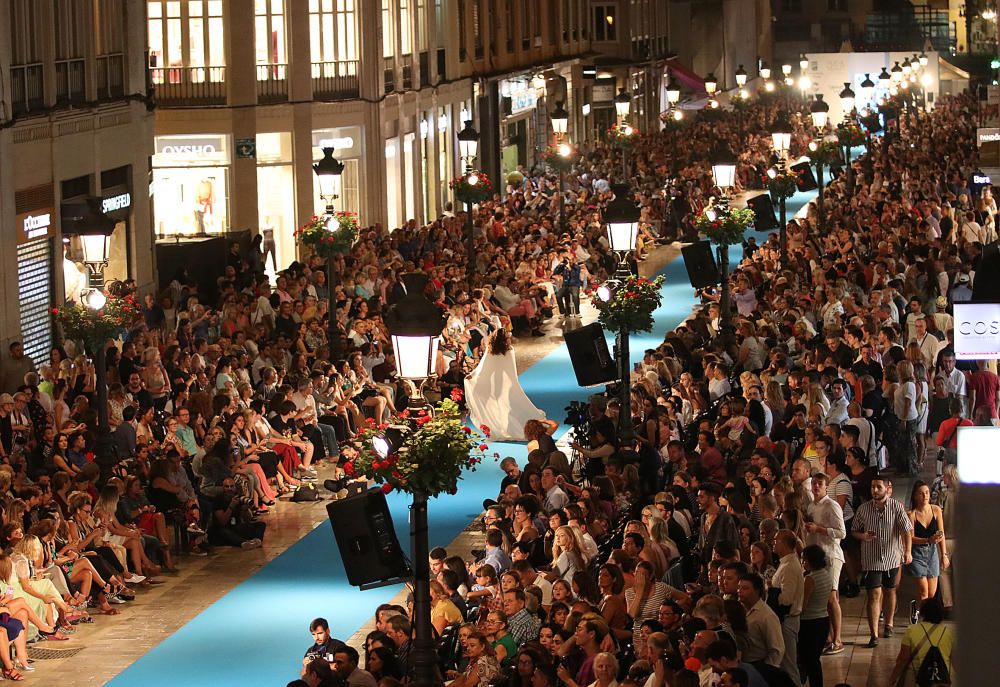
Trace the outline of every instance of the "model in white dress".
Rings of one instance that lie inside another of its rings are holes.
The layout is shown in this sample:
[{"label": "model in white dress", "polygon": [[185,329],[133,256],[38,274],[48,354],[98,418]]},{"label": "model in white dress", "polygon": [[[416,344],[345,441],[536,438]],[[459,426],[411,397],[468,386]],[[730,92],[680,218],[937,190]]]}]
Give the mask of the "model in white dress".
[{"label": "model in white dress", "polygon": [[530,419],[544,419],[544,412],[533,405],[523,390],[518,379],[514,352],[510,345],[509,337],[505,330],[499,329],[489,339],[487,351],[474,371],[467,376],[465,382],[465,397],[471,420],[475,426],[485,425],[490,428],[490,438],[496,440],[524,440],[524,425]]}]

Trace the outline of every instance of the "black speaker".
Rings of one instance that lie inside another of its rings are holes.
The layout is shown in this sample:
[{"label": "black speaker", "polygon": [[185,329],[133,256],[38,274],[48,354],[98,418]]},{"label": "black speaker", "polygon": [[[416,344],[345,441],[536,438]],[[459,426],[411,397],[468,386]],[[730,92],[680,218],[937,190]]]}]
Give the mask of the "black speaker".
[{"label": "black speaker", "polygon": [[695,288],[703,288],[720,283],[721,277],[713,253],[710,241],[698,241],[689,245],[682,247],[682,254],[691,285]]},{"label": "black speaker", "polygon": [[790,166],[790,170],[798,175],[797,188],[799,192],[804,192],[818,189],[818,185],[811,166],[808,161],[803,161]]},{"label": "black speaker", "polygon": [[770,195],[767,193],[763,193],[747,199],[747,206],[754,211],[755,217],[754,228],[758,231],[770,231],[768,230],[779,228],[779,223],[775,214]]},{"label": "black speaker", "polygon": [[608,348],[604,331],[597,322],[574,330],[565,332],[564,336],[579,386],[584,387],[596,386],[614,381],[618,376],[617,366]]},{"label": "black speaker", "polygon": [[975,280],[973,288],[973,302],[982,303],[1000,303],[1000,249],[995,242],[984,246],[982,255],[975,272]]},{"label": "black speaker", "polygon": [[350,584],[365,589],[402,582],[412,577],[412,571],[399,544],[384,493],[376,489],[372,489],[360,495],[331,502],[327,505],[328,515],[344,564]]}]

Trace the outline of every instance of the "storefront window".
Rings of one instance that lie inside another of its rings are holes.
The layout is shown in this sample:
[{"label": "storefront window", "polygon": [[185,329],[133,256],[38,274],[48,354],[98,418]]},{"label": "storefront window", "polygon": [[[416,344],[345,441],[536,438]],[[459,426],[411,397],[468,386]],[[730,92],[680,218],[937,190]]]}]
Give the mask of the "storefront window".
[{"label": "storefront window", "polygon": [[381,0],[382,24],[383,57],[388,58],[394,56],[395,52],[395,44],[393,31],[392,8],[393,0]]},{"label": "storefront window", "polygon": [[295,192],[292,162],[292,138],[290,133],[266,133],[257,135],[257,156],[258,212],[259,230],[262,236],[265,255],[265,270],[273,276],[277,270],[291,263],[296,257],[296,248],[293,234],[295,227]]},{"label": "storefront window", "polygon": [[228,135],[191,135],[187,136],[156,136],[155,141],[155,153],[153,157],[153,197],[155,230],[158,237],[182,235],[200,235],[226,232],[228,228],[228,177],[230,161]]},{"label": "storefront window", "polygon": [[397,143],[395,139],[385,141],[386,175],[387,209],[388,229],[392,231],[400,227],[400,202],[399,153]]},{"label": "storefront window", "polygon": [[398,0],[399,6],[399,27],[401,51],[402,55],[409,55],[412,51],[410,29],[411,29],[410,6],[409,0]]},{"label": "storefront window", "polygon": [[414,172],[414,149],[415,135],[411,133],[404,135],[403,150],[404,154],[403,159],[404,187],[405,187],[404,199],[404,221],[416,218],[416,213],[415,202],[416,196]]}]

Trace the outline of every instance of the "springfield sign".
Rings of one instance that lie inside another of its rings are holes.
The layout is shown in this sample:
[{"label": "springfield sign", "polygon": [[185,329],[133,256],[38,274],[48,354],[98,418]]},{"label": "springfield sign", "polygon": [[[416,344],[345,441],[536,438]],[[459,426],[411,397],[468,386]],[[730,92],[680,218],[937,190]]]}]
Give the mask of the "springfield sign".
[{"label": "springfield sign", "polygon": [[988,359],[1000,358],[1000,303],[954,303],[954,333],[956,358],[965,360]]}]

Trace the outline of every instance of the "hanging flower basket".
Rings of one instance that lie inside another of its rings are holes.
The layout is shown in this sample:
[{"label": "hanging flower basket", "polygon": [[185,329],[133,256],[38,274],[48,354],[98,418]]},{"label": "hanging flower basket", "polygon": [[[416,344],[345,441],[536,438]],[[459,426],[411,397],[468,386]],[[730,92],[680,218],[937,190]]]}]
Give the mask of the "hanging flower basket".
[{"label": "hanging flower basket", "polygon": [[555,172],[566,172],[570,171],[579,158],[579,150],[574,144],[554,144],[550,145],[543,150],[540,155],[541,160]]},{"label": "hanging flower basket", "polygon": [[52,313],[62,328],[62,332],[67,339],[83,342],[89,352],[96,354],[107,339],[115,339],[137,322],[141,317],[141,308],[132,295],[121,297],[105,292],[107,302],[103,308],[95,311],[81,303],[69,302],[60,307],[53,308]]},{"label": "hanging flower basket", "polygon": [[494,193],[492,184],[489,178],[485,173],[478,171],[473,171],[454,178],[449,184],[449,188],[453,191],[457,200],[465,205],[473,205],[481,203],[490,198]]},{"label": "hanging flower basket", "polygon": [[779,172],[776,177],[772,178],[766,174],[761,176],[762,183],[774,200],[791,197],[796,193],[799,176],[796,172],[789,171]]},{"label": "hanging flower basket", "polygon": [[[406,410],[393,417],[390,425],[377,425],[369,418],[358,436],[356,456],[342,466],[349,477],[362,477],[380,484],[383,492],[388,493],[394,490],[435,496],[442,493],[456,494],[458,482],[466,469],[474,471],[487,456],[489,428],[483,425],[478,432],[465,425],[457,399],[445,397],[432,412],[421,411],[415,415]],[[372,439],[391,426],[408,428],[400,447],[384,457],[374,450]],[[500,454],[493,454],[493,459],[498,459]]]},{"label": "hanging flower basket", "polygon": [[866,137],[860,126],[853,122],[837,127],[836,134],[839,141],[840,145],[847,145],[852,148],[866,144]]},{"label": "hanging flower basket", "polygon": [[639,134],[638,130],[627,124],[616,124],[607,129],[607,138],[609,143],[614,146],[620,148],[631,148]]},{"label": "hanging flower basket", "polygon": [[741,243],[746,229],[754,223],[755,215],[752,209],[747,208],[731,209],[725,212],[720,210],[715,220],[710,219],[707,212],[699,215],[696,220],[695,226],[700,233],[717,245],[726,246]]},{"label": "hanging flower basket", "polygon": [[823,141],[818,144],[817,150],[807,150],[807,155],[814,164],[818,163],[824,165],[829,165],[840,160],[840,144],[832,141]]},{"label": "hanging flower basket", "polygon": [[316,254],[324,258],[329,258],[348,253],[357,240],[359,231],[357,214],[352,212],[340,211],[333,213],[332,221],[329,216],[313,216],[310,221],[295,231],[293,235],[300,246],[307,246]]},{"label": "hanging flower basket", "polygon": [[661,288],[666,278],[661,275],[651,280],[633,275],[624,280],[613,293],[611,299],[606,302],[596,297],[593,302],[599,313],[598,321],[606,331],[616,331],[624,329],[630,332],[649,332],[653,325],[653,313],[660,305],[662,301]]}]

